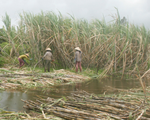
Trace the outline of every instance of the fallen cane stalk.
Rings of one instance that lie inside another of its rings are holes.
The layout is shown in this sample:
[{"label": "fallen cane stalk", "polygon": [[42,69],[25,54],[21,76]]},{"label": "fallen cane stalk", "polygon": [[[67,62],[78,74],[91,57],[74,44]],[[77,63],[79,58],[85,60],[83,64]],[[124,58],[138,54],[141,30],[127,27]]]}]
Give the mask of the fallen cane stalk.
[{"label": "fallen cane stalk", "polygon": [[[90,120],[106,118],[106,119],[109,117],[113,119],[121,120],[122,119],[127,119],[129,118],[129,114],[132,113],[132,117],[137,118],[137,120],[142,119],[148,120],[149,116],[149,108],[146,104],[139,102],[139,100],[130,101],[126,100],[109,97],[102,97],[91,94],[85,92],[79,91],[81,92],[75,92],[71,95],[73,96],[68,96],[65,101],[61,98],[62,99],[55,99],[51,98],[43,99],[39,100],[36,102],[30,100],[26,101],[23,100],[26,104],[25,108],[28,109],[32,110],[36,110],[42,112],[42,117],[47,118],[46,114],[53,114],[58,117],[64,118],[69,120],[72,119],[78,118],[85,119],[90,119]],[[145,108],[146,106],[148,110],[147,110],[144,115]],[[144,96],[143,95],[142,102],[144,98]]]},{"label": "fallen cane stalk", "polygon": [[144,110],[143,109],[141,113],[136,120],[139,120],[142,116],[144,114]]},{"label": "fallen cane stalk", "polygon": [[[146,99],[146,89],[143,83],[142,78],[140,75],[141,74],[137,75],[136,75],[139,79],[141,85],[144,92],[145,97]],[[139,73],[138,67],[137,64],[136,67]]]},{"label": "fallen cane stalk", "polygon": [[141,80],[150,70],[150,69],[146,71],[141,77]]},{"label": "fallen cane stalk", "polygon": [[44,118],[44,119],[48,119],[45,114],[43,110],[42,109],[42,114]]}]

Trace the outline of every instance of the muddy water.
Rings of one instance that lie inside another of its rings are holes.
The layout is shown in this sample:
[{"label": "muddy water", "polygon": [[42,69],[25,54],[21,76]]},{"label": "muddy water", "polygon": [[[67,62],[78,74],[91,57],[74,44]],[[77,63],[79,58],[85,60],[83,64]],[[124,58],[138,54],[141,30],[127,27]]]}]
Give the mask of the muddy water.
[{"label": "muddy water", "polygon": [[[105,93],[109,93],[113,92],[114,94],[114,91],[112,91],[112,86],[113,88],[126,89],[137,88],[141,87],[138,79],[124,79],[120,80],[119,78],[111,78],[113,77],[101,80],[95,79],[82,83],[78,83],[71,85],[66,85],[58,86],[52,89],[48,88],[47,89],[43,88],[39,89],[39,90],[21,91],[0,91],[0,108],[10,111],[24,111],[23,106],[24,103],[21,100],[21,99],[26,100],[35,100],[37,97],[37,95],[44,98],[51,97],[55,98],[59,98],[63,96],[67,96],[71,94],[71,92],[78,90],[84,90],[90,93],[101,94]],[[146,81],[146,85],[150,85],[150,82]]]}]

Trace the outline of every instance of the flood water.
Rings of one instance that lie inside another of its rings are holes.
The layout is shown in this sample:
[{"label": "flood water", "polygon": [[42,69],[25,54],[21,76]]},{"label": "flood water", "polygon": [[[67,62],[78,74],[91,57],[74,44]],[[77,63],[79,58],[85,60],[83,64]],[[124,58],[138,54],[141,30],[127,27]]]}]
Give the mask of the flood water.
[{"label": "flood water", "polygon": [[[112,88],[125,89],[137,88],[141,87],[139,80],[135,79],[124,79],[120,80],[119,78],[115,78],[111,77],[109,78],[100,80],[96,79],[95,79],[81,83],[78,83],[70,85],[64,85],[58,86],[52,89],[50,88],[45,88],[47,89],[42,88],[38,90],[22,91],[0,91],[0,108],[1,108],[8,111],[22,111],[26,110],[23,107],[24,103],[21,100],[21,99],[26,100],[36,100],[37,98],[37,96],[44,98],[50,97],[55,98],[60,98],[63,96],[70,96],[73,91],[82,90],[86,91],[86,92],[98,94],[108,93],[112,93],[115,91],[111,90]],[[146,86],[150,85],[150,81],[146,81]]]}]

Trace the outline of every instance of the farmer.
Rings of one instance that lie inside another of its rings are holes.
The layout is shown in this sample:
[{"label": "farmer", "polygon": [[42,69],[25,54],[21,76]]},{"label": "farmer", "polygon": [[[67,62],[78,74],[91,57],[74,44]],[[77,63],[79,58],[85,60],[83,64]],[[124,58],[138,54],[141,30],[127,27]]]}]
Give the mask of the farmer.
[{"label": "farmer", "polygon": [[42,59],[44,63],[44,69],[45,73],[47,69],[49,73],[50,71],[51,60],[52,62],[53,60],[53,56],[50,48],[46,48],[46,52]]},{"label": "farmer", "polygon": [[82,70],[81,63],[81,59],[82,53],[80,48],[78,47],[76,47],[75,50],[76,50],[75,53],[75,60],[76,66],[75,64],[76,70],[77,73],[78,71],[78,66],[80,69],[80,73]]},{"label": "farmer", "polygon": [[26,64],[28,63],[24,60],[26,59],[29,60],[29,54],[24,54],[26,55],[20,55],[18,58],[20,66],[18,67],[21,68],[26,62]]}]

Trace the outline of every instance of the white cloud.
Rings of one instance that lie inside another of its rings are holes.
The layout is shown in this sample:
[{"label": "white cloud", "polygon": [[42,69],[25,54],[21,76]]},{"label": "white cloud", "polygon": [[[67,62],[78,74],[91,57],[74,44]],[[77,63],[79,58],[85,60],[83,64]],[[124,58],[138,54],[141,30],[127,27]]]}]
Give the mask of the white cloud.
[{"label": "white cloud", "polygon": [[[120,15],[121,18],[125,16],[129,21],[139,25],[143,24],[147,26],[146,27],[150,29],[149,21],[150,17],[150,6],[149,8],[150,1],[148,0],[79,0],[81,1],[73,0],[0,0],[1,8],[0,13],[0,17],[5,16],[6,11],[11,18],[12,20],[12,24],[17,23],[19,15],[19,13],[20,13],[24,12],[22,11],[29,12],[36,14],[42,11],[46,12],[47,11],[52,11],[56,13],[59,11],[64,15],[67,15],[68,13],[72,15],[76,18],[81,18],[88,19],[88,20],[96,18],[101,20],[103,17],[108,21],[112,19],[109,15],[113,15],[117,13],[115,8],[114,7],[118,8]],[[0,27],[2,26],[2,22],[0,18]]]}]

